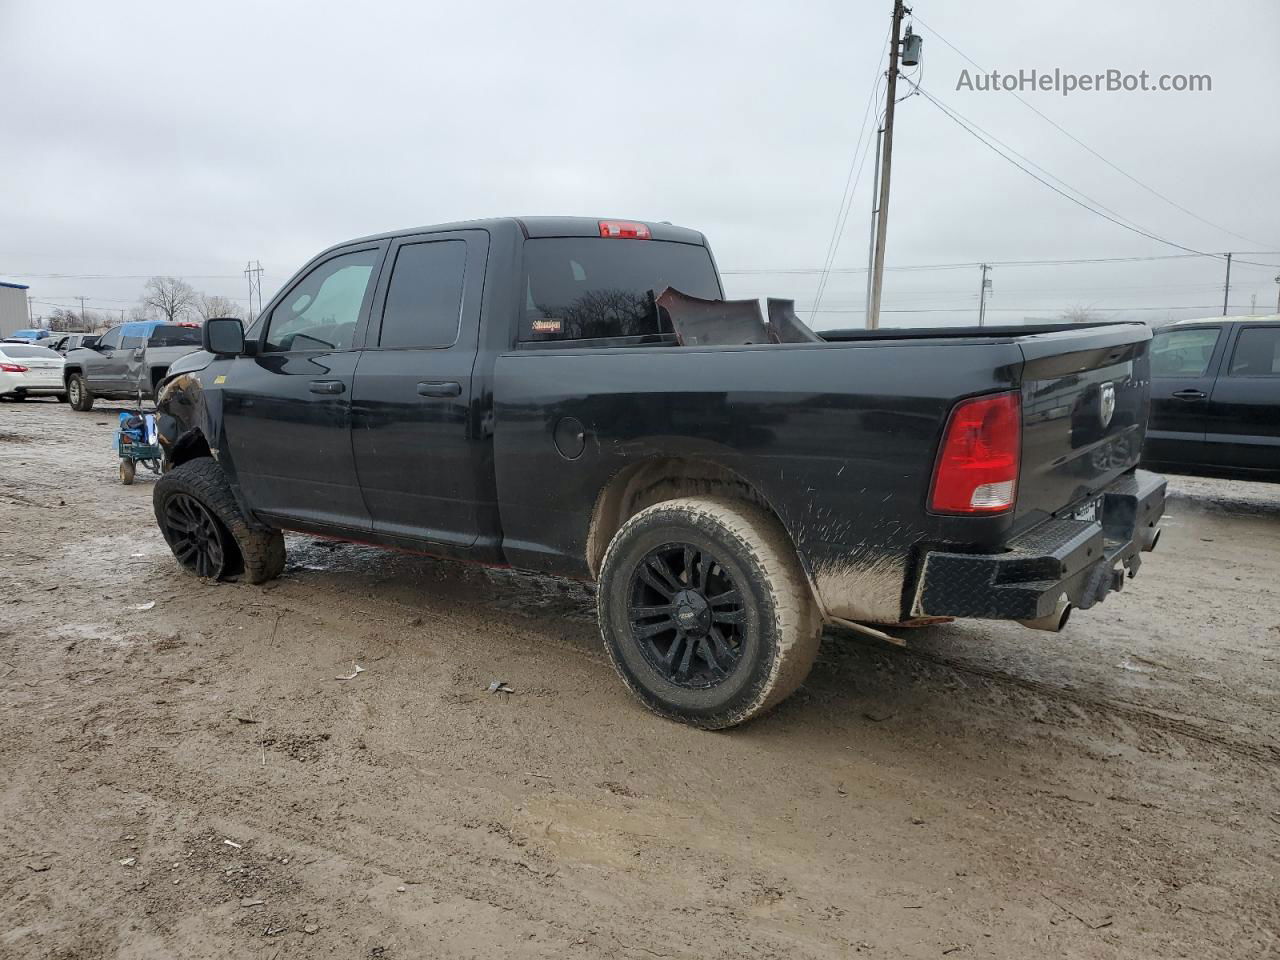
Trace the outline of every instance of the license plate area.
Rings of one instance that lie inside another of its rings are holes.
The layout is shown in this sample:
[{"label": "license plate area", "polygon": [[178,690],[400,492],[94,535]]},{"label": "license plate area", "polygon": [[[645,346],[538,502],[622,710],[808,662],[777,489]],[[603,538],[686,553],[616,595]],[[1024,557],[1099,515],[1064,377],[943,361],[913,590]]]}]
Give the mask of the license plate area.
[{"label": "license plate area", "polygon": [[1072,513],[1072,518],[1076,520],[1094,522],[1100,522],[1102,518],[1103,512],[1102,508],[1103,500],[1102,496],[1097,498],[1075,508]]}]

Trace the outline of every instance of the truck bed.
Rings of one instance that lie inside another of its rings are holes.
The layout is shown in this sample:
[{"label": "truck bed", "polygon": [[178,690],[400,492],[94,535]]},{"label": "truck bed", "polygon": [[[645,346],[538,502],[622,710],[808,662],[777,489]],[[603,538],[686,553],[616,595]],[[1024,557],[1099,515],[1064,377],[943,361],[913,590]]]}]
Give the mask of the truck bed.
[{"label": "truck bed", "polygon": [[[593,505],[597,496],[616,476],[665,460],[699,464],[742,480],[783,520],[830,611],[852,619],[895,621],[905,616],[915,563],[931,543],[949,543],[977,552],[998,550],[1011,538],[1086,501],[1136,464],[1146,418],[1148,329],[1142,324],[858,332],[821,343],[686,347],[663,344],[541,345],[499,354],[495,371],[495,453],[499,498],[503,505],[503,550],[513,563],[590,577]],[[1022,393],[1024,451],[1016,510],[992,516],[944,516],[928,511],[929,484],[942,431],[956,399],[1011,389]],[[583,435],[585,448],[570,460],[556,446],[556,430]],[[1106,426],[1099,417],[1103,388],[1112,390],[1116,406]]]}]

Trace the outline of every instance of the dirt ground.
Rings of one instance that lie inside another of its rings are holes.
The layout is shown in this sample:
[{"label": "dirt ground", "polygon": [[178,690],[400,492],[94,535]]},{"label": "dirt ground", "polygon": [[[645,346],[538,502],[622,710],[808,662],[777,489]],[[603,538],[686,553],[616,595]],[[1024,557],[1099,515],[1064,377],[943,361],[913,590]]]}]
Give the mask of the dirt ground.
[{"label": "dirt ground", "polygon": [[[29,958],[828,957],[1264,957],[1280,951],[1280,486],[1174,478],[1164,540],[1129,587],[1055,635],[976,621],[908,632],[907,649],[833,632],[802,692],[767,717],[727,733],[698,732],[652,717],[629,698],[601,651],[587,585],[290,536],[287,575],[266,587],[201,583],[178,570],[153,523],[150,478],[127,488],[117,482],[110,407],[85,414],[42,400],[0,407],[0,956]],[[507,681],[514,693],[487,693],[492,680]]]}]

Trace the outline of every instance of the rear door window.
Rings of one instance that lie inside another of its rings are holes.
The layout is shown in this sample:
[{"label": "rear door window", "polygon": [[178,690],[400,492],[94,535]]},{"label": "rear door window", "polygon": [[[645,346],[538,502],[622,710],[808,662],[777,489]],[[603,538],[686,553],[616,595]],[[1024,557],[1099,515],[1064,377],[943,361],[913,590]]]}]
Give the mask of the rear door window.
[{"label": "rear door window", "polygon": [[711,256],[705,247],[676,242],[606,238],[543,238],[526,241],[524,248],[524,314],[519,335],[522,341],[570,340],[646,336],[670,332],[661,321],[653,299],[668,286],[697,297],[713,299],[722,295]]},{"label": "rear door window", "polygon": [[381,254],[380,250],[372,249],[340,255],[317,265],[292,287],[278,306],[271,312],[262,349],[267,352],[306,351],[343,351],[351,349],[355,330],[370,284],[372,274]]},{"label": "rear door window", "polygon": [[201,341],[201,334],[198,328],[182,326],[174,324],[165,324],[155,327],[148,340],[148,345],[152,347],[162,347],[200,345]]},{"label": "rear door window", "polygon": [[1153,339],[1151,354],[1151,372],[1153,377],[1200,377],[1206,374],[1220,334],[1218,327],[1183,330],[1169,330],[1157,333]]},{"label": "rear door window", "polygon": [[1273,377],[1280,376],[1280,327],[1241,327],[1229,369],[1230,375],[1234,377]]},{"label": "rear door window", "polygon": [[466,242],[462,240],[442,240],[408,244],[399,248],[390,278],[377,344],[384,348],[441,348],[453,345],[458,338],[466,260]]}]

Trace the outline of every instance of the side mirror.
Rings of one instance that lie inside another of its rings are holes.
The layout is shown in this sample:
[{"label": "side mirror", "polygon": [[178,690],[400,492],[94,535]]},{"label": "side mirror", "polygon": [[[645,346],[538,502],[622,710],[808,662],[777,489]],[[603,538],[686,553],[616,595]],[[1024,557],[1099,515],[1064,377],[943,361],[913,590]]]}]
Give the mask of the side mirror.
[{"label": "side mirror", "polygon": [[204,324],[202,330],[202,346],[204,350],[219,356],[240,355],[244,349],[244,329],[241,321],[236,318],[210,318]]}]

